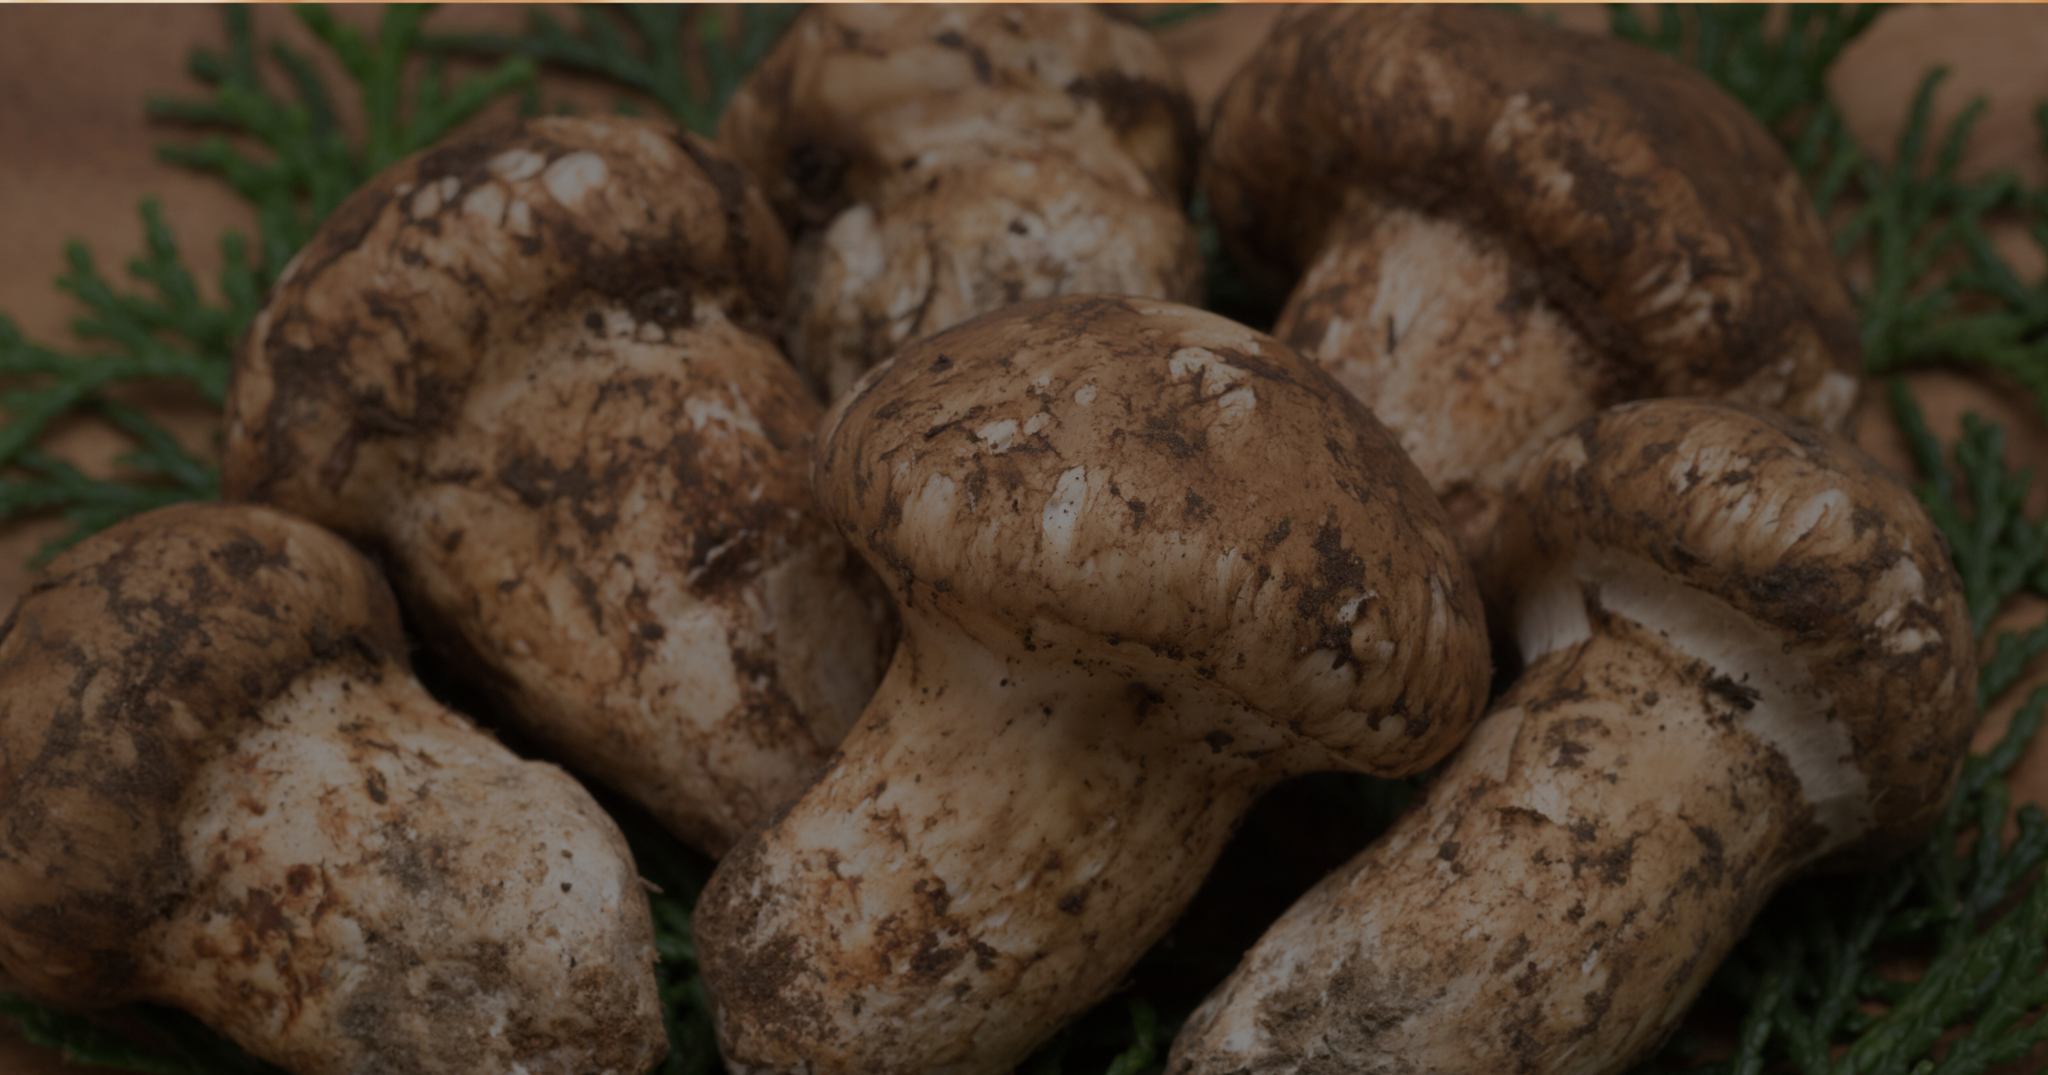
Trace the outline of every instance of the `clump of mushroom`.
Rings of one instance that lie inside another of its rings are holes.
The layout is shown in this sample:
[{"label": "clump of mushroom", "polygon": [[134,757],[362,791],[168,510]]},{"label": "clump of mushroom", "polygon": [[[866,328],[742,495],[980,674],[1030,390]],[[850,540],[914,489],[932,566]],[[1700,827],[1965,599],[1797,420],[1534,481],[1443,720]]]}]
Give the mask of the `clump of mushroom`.
[{"label": "clump of mushroom", "polygon": [[1068,1019],[1106,996],[1185,905],[1252,799],[1285,776],[1319,768],[1401,775],[1428,766],[1457,744],[1484,703],[1488,660],[1479,597],[1426,485],[1380,426],[1321,371],[1269,337],[1188,307],[1129,298],[1079,297],[1023,303],[916,342],[864,379],[829,415],[816,462],[820,505],[892,587],[906,633],[885,681],[830,768],[771,825],[746,837],[716,871],[695,915],[696,938],[724,1055],[736,1072],[1006,1072]]},{"label": "clump of mushroom", "polygon": [[1860,358],[1856,317],[1824,230],[1796,173],[1771,134],[1704,75],[1647,49],[1549,26],[1516,13],[1477,6],[1334,6],[1291,12],[1235,78],[1219,102],[1203,174],[1222,236],[1241,262],[1273,284],[1297,282],[1273,332],[1326,367],[1394,431],[1450,511],[1468,555],[1478,555],[1518,470],[1552,438],[1607,405],[1654,396],[1717,396],[1768,407],[1838,432],[1856,404]]},{"label": "clump of mushroom", "polygon": [[877,683],[890,645],[887,597],[810,507],[807,444],[822,411],[768,338],[785,283],[787,242],[761,195],[713,145],[663,125],[616,119],[541,119],[444,145],[392,167],[343,204],[290,266],[252,329],[229,396],[225,494],[285,506],[343,534],[381,559],[421,636],[557,757],[630,795],[687,840],[716,853],[799,789],[830,753]]},{"label": "clump of mushroom", "polygon": [[177,506],[146,514],[90,539],[51,563],[0,629],[0,967],[44,1001],[83,1009],[141,1000],[185,1008],[259,1056],[299,1074],[528,1072],[532,1075],[640,1075],[665,1053],[648,907],[622,835],[581,787],[553,765],[523,761],[426,694],[409,672],[396,603],[373,567],[336,536],[285,515],[253,506]]},{"label": "clump of mushroom", "polygon": [[758,177],[797,241],[786,349],[818,393],[831,400],[908,340],[1022,299],[1110,292],[1197,302],[1202,274],[1195,237],[1183,211],[1194,169],[1196,123],[1176,66],[1143,29],[1085,5],[905,5],[817,5],[803,12],[734,96],[721,124],[720,140]]},{"label": "clump of mushroom", "polygon": [[1667,400],[1614,407],[1550,445],[1521,477],[1483,570],[1490,598],[1509,613],[1527,669],[1395,829],[1289,909],[1185,1026],[1168,1067],[1176,1073],[1420,1070],[1606,1073],[1623,1071],[1668,1032],[1774,888],[1801,868],[1869,864],[1913,845],[1937,820],[1966,749],[1974,714],[1973,638],[1960,586],[1939,533],[1906,487],[1853,447],[1775,414],[1723,402]]}]

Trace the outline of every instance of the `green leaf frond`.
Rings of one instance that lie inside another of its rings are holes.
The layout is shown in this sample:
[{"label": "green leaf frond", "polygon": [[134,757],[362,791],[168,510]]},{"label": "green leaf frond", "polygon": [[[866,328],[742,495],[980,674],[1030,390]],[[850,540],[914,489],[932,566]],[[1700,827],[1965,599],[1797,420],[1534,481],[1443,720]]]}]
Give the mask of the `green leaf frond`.
[{"label": "green leaf frond", "polygon": [[[534,62],[517,56],[451,86],[437,59],[423,54],[419,44],[428,5],[389,5],[370,35],[341,22],[321,4],[293,8],[294,15],[342,65],[360,102],[365,126],[360,138],[351,136],[338,119],[331,94],[308,56],[277,40],[267,50],[291,89],[290,95],[275,94],[265,85],[257,59],[249,8],[230,5],[224,9],[228,46],[226,56],[200,49],[188,64],[190,72],[212,89],[210,100],[151,98],[147,106],[152,117],[219,131],[201,141],[162,146],[158,154],[169,162],[219,175],[257,209],[259,220],[258,280],[267,284],[333,209],[365,180],[405,156],[438,141],[495,99],[536,81]],[[262,148],[253,156],[240,147],[250,141]]]},{"label": "green leaf frond", "polygon": [[792,19],[798,4],[635,4],[616,6],[579,6],[574,30],[546,11],[530,11],[525,35],[449,34],[431,36],[426,43],[433,50],[523,58],[606,79],[652,98],[667,114],[700,134],[711,135],[728,99]]},{"label": "green leaf frond", "polygon": [[1826,73],[1848,43],[1866,30],[1883,9],[1876,4],[1801,4],[1779,11],[1765,5],[1658,5],[1653,25],[1645,22],[1634,4],[1610,5],[1610,31],[1617,37],[1676,56],[1715,79],[1765,125],[1779,130],[1787,120],[1826,102]]},{"label": "green leaf frond", "polygon": [[[38,553],[39,560],[132,514],[179,501],[215,497],[219,487],[214,463],[193,453],[139,409],[119,401],[109,390],[136,383],[185,383],[216,407],[224,400],[233,344],[256,310],[256,292],[242,239],[231,233],[222,240],[221,305],[203,299],[155,202],[141,206],[147,253],[126,267],[140,291],[120,291],[106,278],[82,244],[67,249],[68,269],[58,282],[86,311],[72,325],[76,337],[95,346],[83,351],[58,350],[28,341],[10,319],[0,318],[0,413],[0,523],[31,514],[60,514],[70,529]],[[110,477],[93,477],[39,447],[57,423],[76,419],[101,422],[124,436],[131,445]]]}]

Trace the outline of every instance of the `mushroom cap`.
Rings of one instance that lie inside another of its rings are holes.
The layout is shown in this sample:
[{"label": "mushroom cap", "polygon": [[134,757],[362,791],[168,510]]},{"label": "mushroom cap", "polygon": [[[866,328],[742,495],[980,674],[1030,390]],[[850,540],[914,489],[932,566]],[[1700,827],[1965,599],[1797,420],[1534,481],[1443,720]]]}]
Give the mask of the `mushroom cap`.
[{"label": "mushroom cap", "polygon": [[907,617],[933,617],[1001,652],[1030,652],[1052,662],[1110,653],[1135,667],[1165,667],[1215,684],[1351,765],[1382,773],[1411,772],[1434,761],[1464,734],[1484,702],[1488,663],[1479,598],[1426,484],[1379,424],[1316,367],[1273,339],[1206,312],[1153,300],[1088,295],[1018,304],[913,343],[862,381],[828,416],[815,466],[819,504],[893,589]]},{"label": "mushroom cap", "polygon": [[812,6],[802,13],[734,95],[721,121],[720,140],[762,183],[785,223],[821,225],[853,202],[866,199],[905,168],[931,164],[963,145],[1029,159],[1055,144],[1079,156],[1081,166],[1103,179],[1157,192],[1180,205],[1192,181],[1197,131],[1192,108],[1174,63],[1143,28],[1086,5],[845,4]]},{"label": "mushroom cap", "polygon": [[535,119],[453,140],[393,165],[343,202],[280,275],[274,296],[253,323],[247,356],[237,363],[229,403],[229,445],[222,478],[227,497],[287,503],[317,519],[310,505],[404,497],[389,469],[418,467],[417,453],[393,445],[459,430],[466,395],[511,361],[489,346],[500,341],[523,350],[560,320],[579,325],[611,308],[630,313],[631,329],[663,339],[715,317],[766,338],[782,306],[788,242],[756,187],[715,146],[667,125],[619,117]]},{"label": "mushroom cap", "polygon": [[1242,261],[1276,281],[1295,279],[1324,249],[1337,219],[1357,212],[1408,209],[1453,220],[1514,252],[1518,284],[1558,307],[1599,355],[1630,368],[1611,400],[1659,395],[1711,395],[1763,376],[1784,409],[1818,424],[1837,425],[1852,406],[1860,357],[1857,320],[1824,231],[1793,168],[1769,132],[1706,77],[1669,58],[1620,41],[1567,31],[1516,13],[1460,4],[1392,7],[1335,5],[1293,11],[1238,73],[1217,105],[1203,178],[1220,231]]},{"label": "mushroom cap", "polygon": [[[1967,747],[1975,713],[1974,639],[1962,590],[1941,533],[1907,487],[1853,445],[1775,413],[1724,401],[1670,399],[1611,407],[1553,443],[1524,471],[1480,571],[1490,602],[1511,613],[1526,659],[1559,648],[1607,612],[1660,623],[1679,648],[1721,669],[1705,682],[1727,711],[1780,743],[1829,829],[1824,842],[1847,862],[1902,846],[1936,822]],[[1863,802],[1829,802],[1856,793]],[[1855,772],[1828,773],[1846,762]]]},{"label": "mushroom cap", "polygon": [[876,361],[893,353],[903,342],[1028,297],[1112,292],[1180,298],[1199,296],[1202,280],[1198,241],[1179,204],[1104,178],[1061,149],[1027,157],[962,152],[922,171],[923,183],[890,189],[841,213],[830,226],[799,241],[793,260],[794,307],[788,340],[789,356],[825,399],[837,399]]}]

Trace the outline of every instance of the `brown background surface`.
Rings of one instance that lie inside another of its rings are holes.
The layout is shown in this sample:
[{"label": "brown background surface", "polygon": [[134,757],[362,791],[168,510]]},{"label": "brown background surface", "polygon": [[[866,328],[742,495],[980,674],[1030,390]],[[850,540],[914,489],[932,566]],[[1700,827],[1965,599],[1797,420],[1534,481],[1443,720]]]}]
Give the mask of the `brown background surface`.
[{"label": "brown background surface", "polygon": [[[75,307],[51,282],[63,269],[62,246],[73,237],[87,242],[110,277],[142,248],[136,206],[145,195],[158,197],[192,264],[209,285],[220,261],[215,238],[227,227],[253,230],[251,212],[223,183],[156,162],[152,146],[190,135],[146,120],[141,104],[148,95],[199,96],[203,87],[185,73],[185,57],[193,46],[220,47],[226,39],[218,9],[197,6],[91,7],[0,6],[0,307],[31,339],[62,344]],[[2048,180],[2048,158],[2040,152],[2030,112],[2048,88],[2048,7],[1903,7],[1888,12],[1839,62],[1830,79],[1854,132],[1868,147],[1890,149],[1922,73],[1939,63],[1954,71],[1937,96],[1936,120],[1952,116],[1975,94],[1986,94],[1991,105],[1964,165],[1971,174],[2012,167],[2037,184]],[[2048,472],[2048,431],[2013,386],[1938,370],[1911,378],[1938,436],[1952,438],[1965,411],[1976,411],[2007,425],[2015,454]],[[1162,35],[1184,66],[1192,91],[1206,103],[1257,41],[1273,10],[1246,6],[1191,19]],[[0,526],[0,607],[9,603],[27,584],[26,558],[60,528],[47,520]],[[0,1074],[39,1075],[86,1071],[24,1044],[9,1024],[0,1028]],[[210,446],[213,428],[203,406],[180,394],[141,396],[195,446]],[[1873,393],[1858,434],[1864,446],[1896,467],[1907,463],[1880,394]],[[121,446],[86,425],[61,430],[55,447],[84,466],[106,467]],[[431,22],[438,29],[518,26],[523,16],[516,7],[482,5],[442,10]],[[2048,803],[2048,736],[2022,764],[2015,798]],[[616,94],[592,83],[549,76],[544,96],[604,110]],[[317,54],[310,38],[283,7],[254,10],[259,41],[275,34]],[[1545,11],[1567,25],[1598,31],[1606,17],[1601,9],[1559,5]],[[2013,234],[2000,242],[2025,272],[2042,272],[2039,253]],[[2026,600],[2006,613],[2012,623],[2039,622],[2048,605]],[[341,8],[343,21],[367,26],[376,18],[375,8]],[[1997,735],[2009,715],[2009,706],[1993,711],[1979,742]],[[2048,509],[2048,482],[2039,482],[2029,510]],[[2048,681],[2048,661],[2034,667],[2029,681]],[[341,101],[345,118],[355,102]]]}]

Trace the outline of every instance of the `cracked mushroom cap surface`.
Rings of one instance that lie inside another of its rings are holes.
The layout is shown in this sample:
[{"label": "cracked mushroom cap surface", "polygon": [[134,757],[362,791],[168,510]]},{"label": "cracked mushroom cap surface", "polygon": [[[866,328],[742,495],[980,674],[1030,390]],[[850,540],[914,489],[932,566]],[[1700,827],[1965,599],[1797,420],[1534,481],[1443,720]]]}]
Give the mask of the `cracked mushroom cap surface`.
[{"label": "cracked mushroom cap surface", "polygon": [[1861,366],[1858,321],[1825,230],[1798,175],[1771,133],[1705,75],[1649,50],[1483,6],[1329,6],[1288,14],[1219,99],[1203,173],[1221,234],[1242,262],[1274,286],[1294,289],[1273,334],[1321,362],[1392,428],[1450,508],[1469,552],[1476,556],[1513,476],[1545,443],[1602,408],[1639,397],[1718,396],[1776,409],[1831,431],[1842,431],[1856,404]]},{"label": "cracked mushroom cap surface", "polygon": [[720,140],[756,177],[791,228],[822,226],[844,208],[911,172],[965,152],[1028,159],[1053,146],[1077,155],[1080,171],[1137,184],[1180,203],[1193,182],[1198,127],[1175,63],[1144,28],[1084,5],[845,4],[812,6],[802,13],[734,96],[721,120]]},{"label": "cracked mushroom cap surface", "polygon": [[1614,407],[1550,446],[1526,473],[1481,570],[1489,598],[1510,615],[1525,661],[1573,644],[1588,632],[1587,602],[1686,636],[1681,644],[1722,668],[1749,669],[1708,683],[1784,754],[1811,804],[1815,851],[1848,865],[1885,857],[1930,829],[1943,809],[1975,721],[1974,634],[1945,540],[1907,487],[1856,447],[1775,413],[1717,400],[1656,400]]},{"label": "cracked mushroom cap surface", "polygon": [[620,118],[552,118],[474,135],[419,154],[387,170],[342,205],[285,271],[238,361],[228,406],[225,494],[286,507],[338,531],[379,558],[429,646],[560,758],[629,794],[685,839],[715,854],[799,788],[829,753],[879,680],[892,632],[886,595],[810,507],[808,443],[822,411],[768,338],[786,282],[787,242],[761,194],[714,145],[665,125]]},{"label": "cracked mushroom cap surface", "polygon": [[1334,765],[1386,774],[1412,772],[1441,756],[1464,732],[1482,704],[1487,658],[1479,601],[1427,486],[1371,415],[1285,345],[1221,317],[1163,301],[1094,296],[1025,302],[920,341],[870,375],[828,416],[817,465],[820,504],[889,583],[908,616],[936,616],[999,652],[1073,646],[1098,652],[1106,639],[1118,658],[1140,667],[1169,667],[1216,684],[1335,757]]},{"label": "cracked mushroom cap surface", "polygon": [[583,788],[554,766],[522,760],[436,701],[410,676],[396,602],[374,567],[336,536],[285,514],[252,506],[182,505],[145,514],[89,539],[51,562],[0,627],[0,964],[46,1002],[87,1009],[140,1000],[185,1008],[259,1056],[302,1075],[384,1071],[449,1073],[516,1069],[552,1075],[639,1074],[664,1054],[649,911],[622,835]]},{"label": "cracked mushroom cap surface", "polygon": [[1084,5],[817,5],[803,12],[736,94],[722,121],[720,138],[761,182],[796,239],[786,340],[790,355],[822,398],[837,399],[866,370],[912,339],[1017,301],[1059,294],[1117,293],[1197,302],[1203,282],[1199,246],[1184,209],[1195,169],[1196,130],[1192,105],[1173,62],[1143,28]]}]

